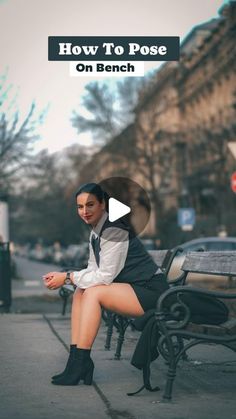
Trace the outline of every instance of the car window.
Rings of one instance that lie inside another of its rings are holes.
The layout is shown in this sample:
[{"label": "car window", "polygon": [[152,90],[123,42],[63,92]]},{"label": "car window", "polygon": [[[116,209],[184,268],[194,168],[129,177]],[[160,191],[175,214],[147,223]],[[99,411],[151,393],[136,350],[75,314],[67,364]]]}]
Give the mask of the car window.
[{"label": "car window", "polygon": [[196,243],[188,246],[184,249],[184,253],[190,252],[192,251],[207,250],[206,247],[206,243],[203,243],[199,242],[201,243]]},{"label": "car window", "polygon": [[212,251],[221,251],[219,250],[225,251],[230,250],[234,250],[233,248],[233,244],[232,242],[222,241],[219,241],[215,242],[208,242],[207,245],[207,250]]}]

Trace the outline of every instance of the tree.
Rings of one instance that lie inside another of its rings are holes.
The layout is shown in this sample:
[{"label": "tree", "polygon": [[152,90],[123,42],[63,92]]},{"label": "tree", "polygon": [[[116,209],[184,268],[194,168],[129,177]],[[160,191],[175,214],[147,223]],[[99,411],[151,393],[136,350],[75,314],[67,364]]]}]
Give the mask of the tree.
[{"label": "tree", "polygon": [[143,78],[129,78],[118,82],[118,84],[93,82],[88,84],[85,88],[86,92],[82,99],[82,110],[78,111],[74,110],[72,114],[72,125],[77,129],[78,133],[86,132],[88,131],[92,133],[94,140],[103,144],[108,142],[133,120],[134,116],[133,112],[137,103],[139,90],[147,80]]},{"label": "tree", "polygon": [[173,145],[175,138],[175,134],[158,129],[157,122],[157,112],[155,106],[152,106],[141,116],[136,120],[136,145],[133,151],[133,156],[136,160],[140,179],[145,189],[148,193],[150,197],[156,234],[160,235],[162,230],[161,226],[166,212],[164,204],[163,196],[171,193],[171,178],[173,175],[174,149]]},{"label": "tree", "polygon": [[77,181],[79,174],[86,159],[85,153],[79,148],[80,152],[76,155],[74,146],[60,153],[48,154],[47,150],[43,150],[34,157],[34,165],[30,166],[19,184],[18,189],[11,198],[10,203],[10,207],[15,209],[11,213],[11,236],[14,241],[22,243],[28,242],[35,243],[40,240],[47,244],[51,244],[57,241],[65,245],[72,243],[82,242],[86,235],[85,229],[78,218],[76,210],[74,193],[77,188]]},{"label": "tree", "polygon": [[[235,124],[231,126],[221,127],[216,123],[209,127],[202,127],[190,134],[186,134],[187,142],[188,146],[187,151],[187,158],[191,163],[188,176],[186,180],[188,187],[198,206],[199,213],[202,215],[214,216],[218,225],[219,226],[228,224],[230,213],[235,214],[235,197],[230,188],[230,177],[233,170],[233,166],[230,162],[228,147],[228,142],[235,133]],[[198,159],[194,158],[197,154]]]},{"label": "tree", "polygon": [[0,76],[0,189],[2,193],[6,193],[9,190],[11,183],[20,169],[28,164],[31,153],[31,145],[38,137],[35,133],[35,129],[43,120],[46,111],[44,111],[36,117],[35,114],[35,105],[33,102],[27,115],[23,121],[20,120],[19,111],[12,112],[13,108],[15,105],[15,98],[11,99],[12,86],[7,84],[6,75]]}]

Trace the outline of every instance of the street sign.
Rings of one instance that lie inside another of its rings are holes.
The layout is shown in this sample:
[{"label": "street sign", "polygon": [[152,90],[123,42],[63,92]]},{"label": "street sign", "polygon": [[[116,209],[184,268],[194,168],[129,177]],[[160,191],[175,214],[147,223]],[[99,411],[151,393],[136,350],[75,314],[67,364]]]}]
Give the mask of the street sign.
[{"label": "street sign", "polygon": [[236,172],[234,172],[231,177],[231,187],[232,191],[236,193]]},{"label": "street sign", "polygon": [[195,222],[195,212],[194,208],[181,208],[179,209],[178,210],[178,224],[181,228],[182,230],[186,231],[190,231],[193,229]]}]

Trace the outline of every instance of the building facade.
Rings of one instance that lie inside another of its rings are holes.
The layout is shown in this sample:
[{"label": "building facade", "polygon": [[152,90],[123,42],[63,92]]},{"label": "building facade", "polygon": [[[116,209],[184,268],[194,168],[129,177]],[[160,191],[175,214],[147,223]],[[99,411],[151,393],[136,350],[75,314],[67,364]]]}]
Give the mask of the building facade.
[{"label": "building facade", "polygon": [[[235,167],[235,162],[227,146],[229,141],[236,141],[236,4],[234,0],[222,8],[219,13],[219,17],[194,28],[187,37],[182,44],[180,61],[176,63],[167,63],[156,74],[151,84],[141,96],[136,115],[137,141],[140,144],[148,142],[153,145],[153,164],[155,168],[157,182],[156,187],[162,207],[159,213],[159,218],[166,218],[168,212],[170,223],[173,218],[173,213],[182,207],[194,207],[197,217],[197,225],[193,234],[216,234],[225,226],[229,234],[236,234],[233,220],[236,209],[236,198],[230,187],[230,176]],[[157,207],[156,226],[158,230],[158,209]]]},{"label": "building facade", "polygon": [[[110,143],[95,154],[84,172],[85,176],[84,181],[91,180],[91,171],[94,179],[98,181],[111,176],[127,176],[141,184],[148,192],[152,203],[152,216],[145,232],[148,236],[161,237],[162,246],[172,246],[184,239],[201,234],[214,236],[224,227],[229,235],[236,235],[235,215],[236,211],[236,196],[230,188],[230,175],[236,168],[236,162],[228,149],[228,143],[236,140],[236,1],[231,1],[219,11],[219,17],[193,28],[181,45],[180,62],[167,62],[156,72],[147,87],[141,92],[135,112],[135,121]],[[177,210],[184,207],[194,208],[197,222],[192,232],[187,236],[182,237],[180,229],[177,225]]]}]

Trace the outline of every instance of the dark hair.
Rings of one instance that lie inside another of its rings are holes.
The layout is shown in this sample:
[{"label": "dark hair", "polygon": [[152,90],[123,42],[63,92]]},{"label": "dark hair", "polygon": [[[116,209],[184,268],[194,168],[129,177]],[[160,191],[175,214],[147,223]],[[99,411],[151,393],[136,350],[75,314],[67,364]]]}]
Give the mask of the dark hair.
[{"label": "dark hair", "polygon": [[108,210],[108,206],[109,196],[106,191],[103,190],[99,184],[93,183],[88,183],[83,185],[76,191],[75,196],[76,199],[80,194],[85,193],[89,193],[95,196],[100,203],[102,203],[104,199],[105,203],[106,209],[107,212]]}]

